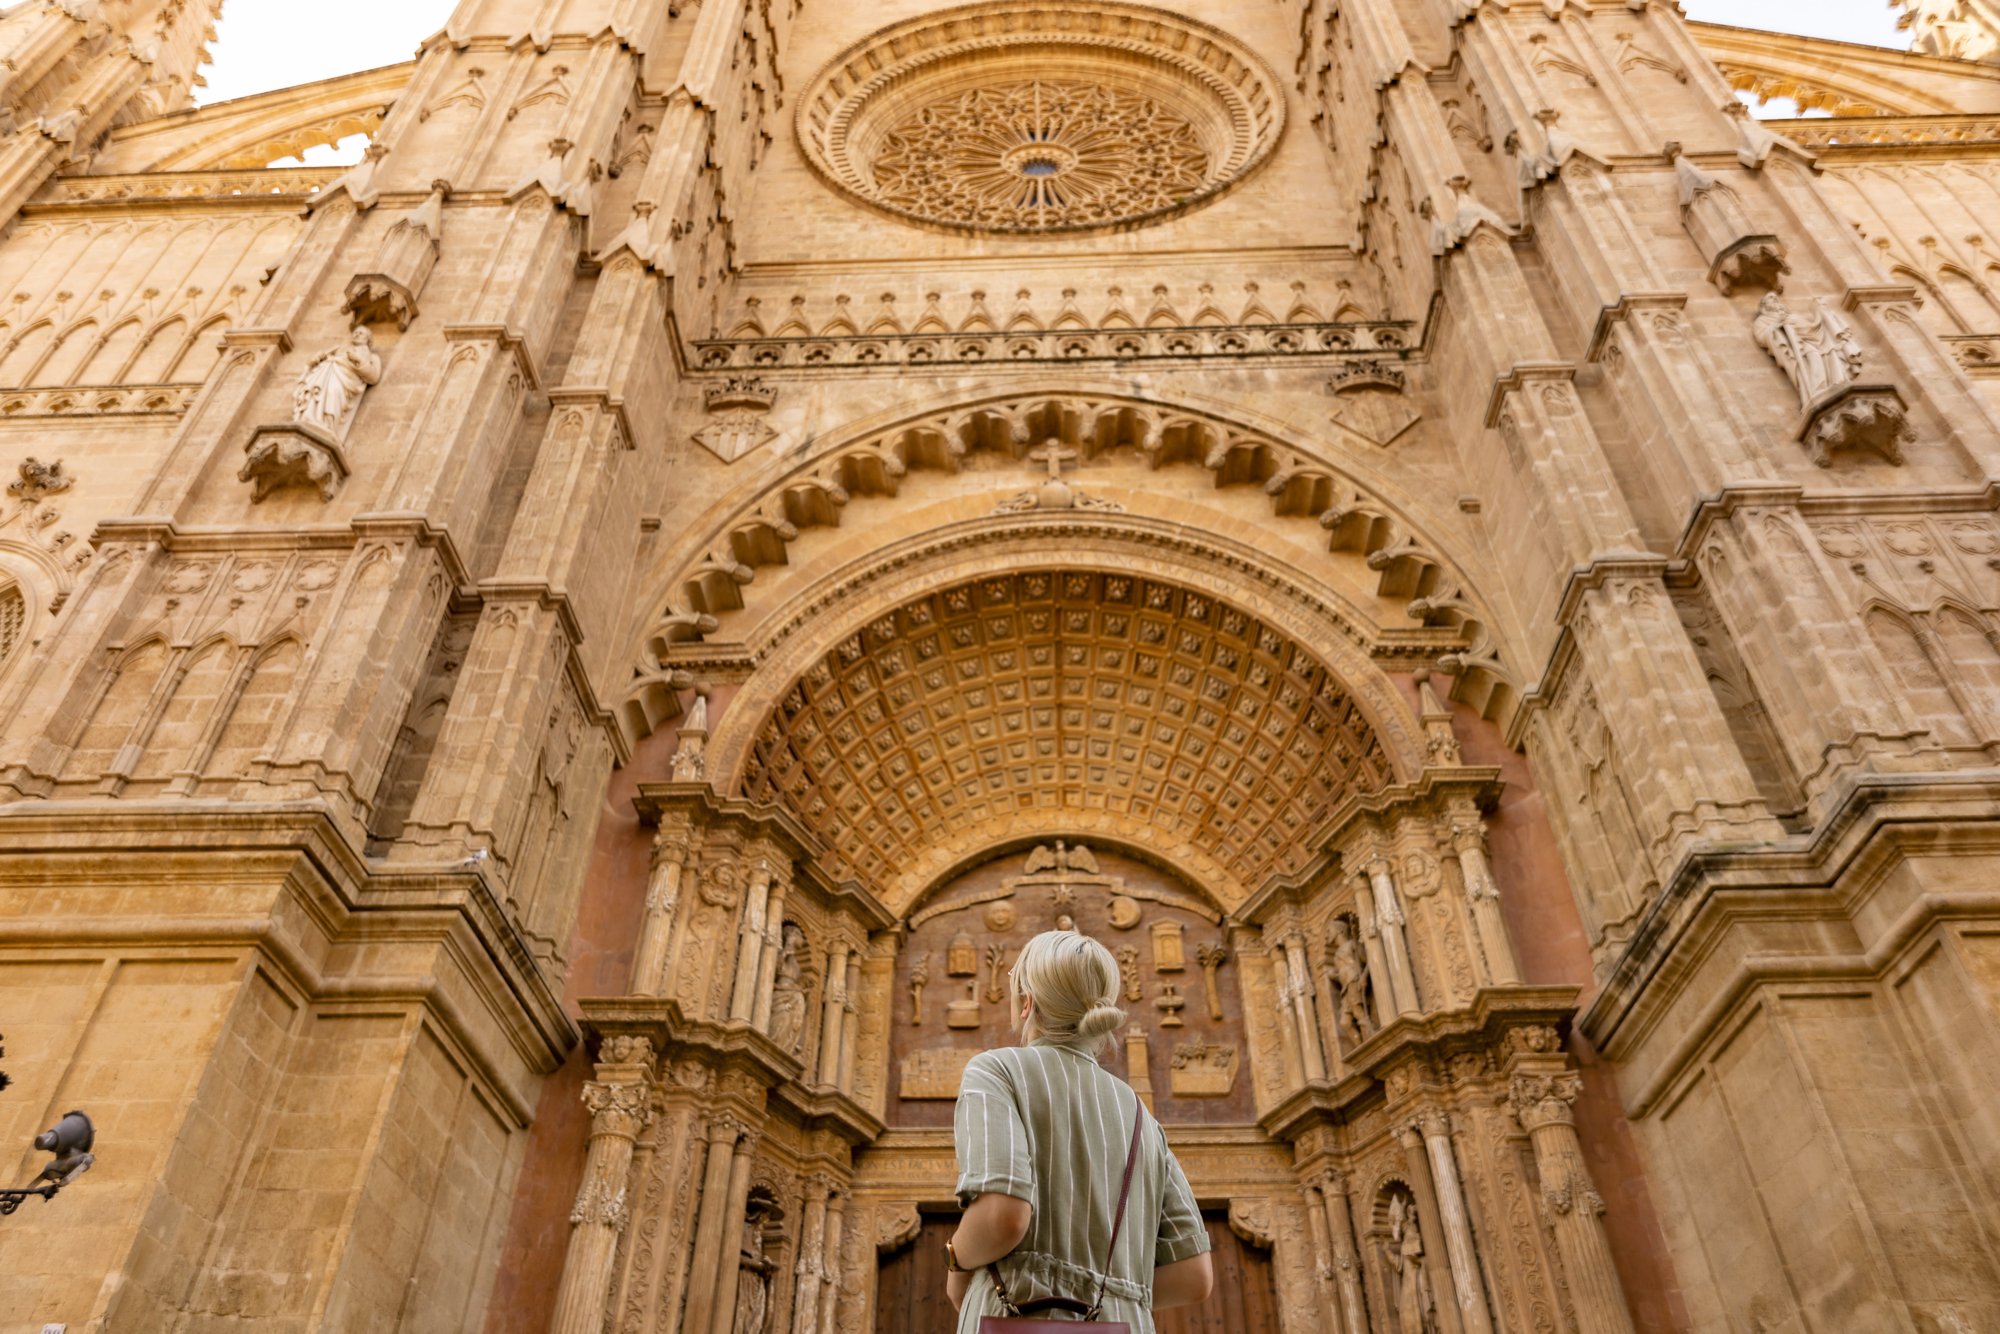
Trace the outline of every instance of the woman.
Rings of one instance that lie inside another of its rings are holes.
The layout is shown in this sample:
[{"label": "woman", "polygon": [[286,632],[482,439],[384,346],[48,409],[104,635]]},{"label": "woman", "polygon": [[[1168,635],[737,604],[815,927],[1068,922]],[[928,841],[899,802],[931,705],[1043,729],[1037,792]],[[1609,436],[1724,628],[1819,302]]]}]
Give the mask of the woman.
[{"label": "woman", "polygon": [[1009,975],[1010,1006],[1026,1045],[981,1053],[967,1065],[955,1115],[959,1199],[966,1212],[947,1248],[948,1292],[959,1312],[959,1334],[976,1334],[982,1316],[1007,1314],[993,1280],[995,1272],[1015,1305],[1058,1296],[1092,1305],[1103,1291],[1102,1320],[1128,1322],[1134,1334],[1153,1334],[1152,1309],[1202,1302],[1213,1287],[1208,1237],[1186,1177],[1170,1152],[1160,1124],[1146,1113],[1116,1254],[1106,1259],[1139,1100],[1131,1087],[1102,1069],[1093,1056],[1123,1026],[1125,1015],[1114,1006],[1120,979],[1118,965],[1105,946],[1073,931],[1053,931],[1030,940]]}]

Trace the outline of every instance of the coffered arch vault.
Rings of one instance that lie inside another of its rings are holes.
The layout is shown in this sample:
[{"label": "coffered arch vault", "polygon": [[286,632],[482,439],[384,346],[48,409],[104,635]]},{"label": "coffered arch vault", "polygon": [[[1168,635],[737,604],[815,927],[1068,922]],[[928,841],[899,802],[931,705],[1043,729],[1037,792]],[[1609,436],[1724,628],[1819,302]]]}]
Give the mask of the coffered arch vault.
[{"label": "coffered arch vault", "polygon": [[942,875],[1020,840],[1023,822],[1151,854],[1233,908],[1274,875],[1296,874],[1312,860],[1313,834],[1349,801],[1413,777],[1423,764],[1420,731],[1380,662],[1340,624],[1326,592],[1243,546],[1123,515],[978,522],[896,544],[862,567],[827,570],[733,670],[749,672],[714,727],[706,777],[719,790],[785,807],[829,847],[829,871],[864,883],[899,913]]},{"label": "coffered arch vault", "polygon": [[[911,532],[960,531],[1020,497],[1049,441],[1075,456],[1079,501],[1059,513],[1100,526],[1160,521],[1174,531],[1250,534],[1276,524],[1298,554],[1296,576],[1324,588],[1333,632],[1350,641],[1375,643],[1455,672],[1457,696],[1504,723],[1520,697],[1482,600],[1447,547],[1411,517],[1414,507],[1380,482],[1356,478],[1331,427],[1328,440],[1304,439],[1284,425],[1209,406],[1093,389],[1039,389],[897,413],[839,432],[781,472],[772,469],[722,498],[684,528],[691,535],[661,560],[651,620],[640,631],[623,719],[635,738],[679,715],[689,666],[719,659],[762,662],[758,638],[797,589],[791,548],[815,530],[851,528],[840,559],[853,560]],[[927,474],[971,479],[946,503],[917,484]],[[777,602],[766,597],[759,571],[785,574]],[[1332,589],[1364,589],[1370,611]],[[1037,516],[1015,511],[1001,529]],[[876,522],[901,507],[895,525]],[[993,473],[990,491],[976,473]]]}]

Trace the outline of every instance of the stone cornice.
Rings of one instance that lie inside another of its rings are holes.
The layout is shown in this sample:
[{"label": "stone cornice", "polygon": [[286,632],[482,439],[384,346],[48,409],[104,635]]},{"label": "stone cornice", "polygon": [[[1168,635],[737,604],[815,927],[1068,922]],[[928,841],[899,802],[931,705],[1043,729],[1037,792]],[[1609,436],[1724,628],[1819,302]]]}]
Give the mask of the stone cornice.
[{"label": "stone cornice", "polygon": [[[18,802],[0,809],[0,886],[19,874],[46,885],[49,859],[89,859],[93,877],[143,890],[166,881],[277,887],[327,942],[339,946],[367,939],[428,940],[443,950],[486,995],[511,995],[516,1008],[505,1014],[488,1002],[478,1014],[463,1013],[439,988],[435,963],[426,976],[369,978],[365,967],[336,977],[322,952],[303,953],[284,929],[292,914],[255,909],[238,916],[113,915],[81,900],[77,911],[36,924],[15,920],[0,926],[0,941],[108,940],[216,948],[257,948],[308,998],[407,999],[437,1011],[447,1033],[471,1034],[482,1020],[501,1024],[516,1055],[534,1073],[546,1074],[560,1064],[579,1036],[508,914],[480,873],[455,866],[390,864],[360,855],[329,813],[315,804],[262,805],[236,801],[119,801]],[[486,1064],[476,1040],[461,1045],[524,1126],[534,1118],[532,1094]]]},{"label": "stone cornice", "polygon": [[1469,1007],[1415,1018],[1400,1017],[1345,1055],[1342,1077],[1307,1082],[1259,1118],[1259,1127],[1276,1139],[1294,1140],[1316,1124],[1340,1124],[1372,1097],[1394,1069],[1411,1065],[1442,1068],[1452,1056],[1473,1052],[1497,1057],[1505,1049],[1509,1031],[1530,1028],[1564,1028],[1573,1016],[1580,989],[1573,986],[1535,987],[1482,988]]},{"label": "stone cornice", "polygon": [[[1878,892],[1891,871],[1914,850],[1945,847],[1954,853],[2000,854],[2000,774],[1985,770],[1956,776],[1870,774],[1854,780],[1812,833],[1765,846],[1691,849],[1663,879],[1663,887],[1580,1021],[1580,1029],[1608,1056],[1641,1041],[1667,1010],[1651,993],[1673,978],[1666,966],[1670,957],[1684,957],[1743,919],[1768,914],[1793,923],[1823,917],[1850,932],[1857,901]],[[1864,951],[1780,956],[1766,952],[1747,958],[1707,1002],[1701,1021],[1687,1024],[1684,1036],[1627,1108],[1634,1117],[1645,1115],[1728,1012],[1761,981],[1806,978],[1842,981],[1875,978],[1937,918],[1971,910],[1989,918],[2000,905],[2000,892],[1988,889],[1920,894],[1900,917],[1882,924]]]}]

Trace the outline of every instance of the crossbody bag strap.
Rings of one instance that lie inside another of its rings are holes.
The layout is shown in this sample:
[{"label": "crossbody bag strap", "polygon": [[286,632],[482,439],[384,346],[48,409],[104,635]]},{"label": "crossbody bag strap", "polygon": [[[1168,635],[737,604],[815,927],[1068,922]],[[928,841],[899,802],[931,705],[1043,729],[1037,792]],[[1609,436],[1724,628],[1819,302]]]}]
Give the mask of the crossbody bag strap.
[{"label": "crossbody bag strap", "polygon": [[1135,1116],[1133,1130],[1125,1162],[1113,1226],[1104,1265],[1100,1272],[1100,1282],[1097,1296],[1087,1319],[1095,1320],[1100,1312],[1109,1278],[1109,1270],[1115,1262],[1116,1249],[1126,1211],[1145,1118],[1144,1107],[1135,1090]]}]

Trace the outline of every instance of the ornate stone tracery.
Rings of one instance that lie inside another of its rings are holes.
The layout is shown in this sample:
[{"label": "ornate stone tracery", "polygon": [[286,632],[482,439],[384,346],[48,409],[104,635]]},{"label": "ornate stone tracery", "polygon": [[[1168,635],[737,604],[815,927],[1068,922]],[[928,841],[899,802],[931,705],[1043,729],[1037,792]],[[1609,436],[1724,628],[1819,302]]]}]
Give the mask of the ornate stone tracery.
[{"label": "ornate stone tracery", "polygon": [[843,55],[821,72],[800,103],[799,136],[809,162],[833,185],[871,205],[924,224],[974,231],[1048,232],[1135,225],[1174,214],[1220,194],[1270,154],[1284,125],[1285,101],[1268,67],[1224,33],[1160,10],[1120,4],[1056,5],[1043,0],[1003,0],[896,25]]}]

